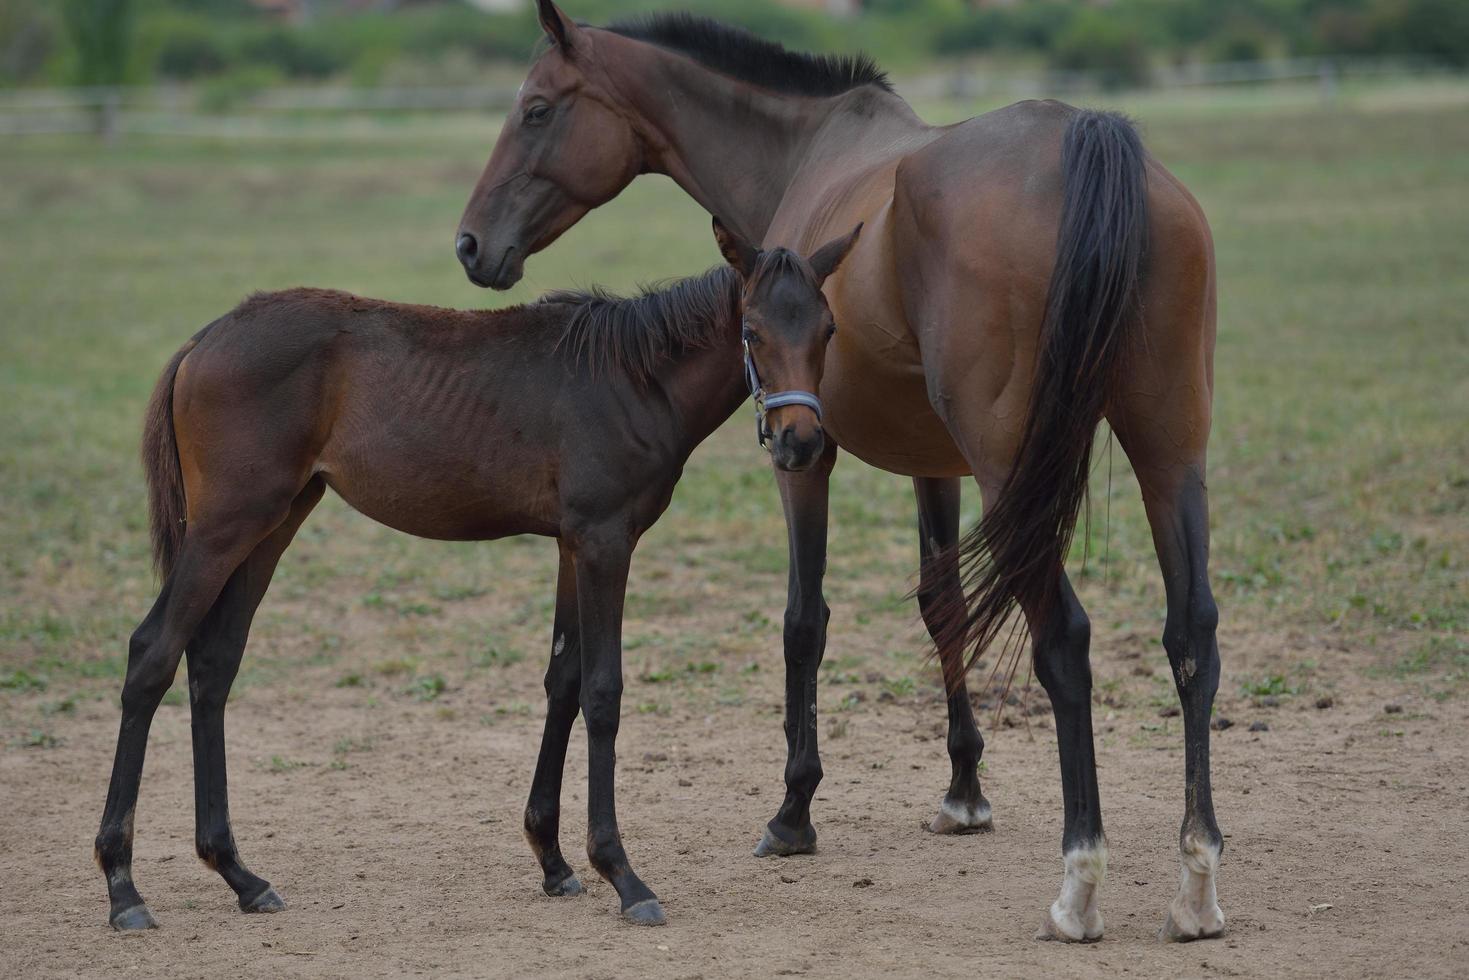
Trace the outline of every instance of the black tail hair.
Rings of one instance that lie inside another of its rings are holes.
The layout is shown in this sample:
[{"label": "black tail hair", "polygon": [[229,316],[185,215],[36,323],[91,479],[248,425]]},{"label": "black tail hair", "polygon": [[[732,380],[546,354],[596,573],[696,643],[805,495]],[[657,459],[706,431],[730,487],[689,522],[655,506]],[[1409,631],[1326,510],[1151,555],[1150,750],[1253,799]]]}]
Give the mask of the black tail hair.
[{"label": "black tail hair", "polygon": [[215,323],[211,323],[196,334],[178,350],[166,364],[156,385],[145,413],[141,457],[148,489],[150,532],[155,569],[161,578],[168,579],[185,533],[186,507],[184,487],[173,419],[173,392],[180,364]]},{"label": "black tail hair", "polygon": [[1128,330],[1140,320],[1139,289],[1147,237],[1145,152],[1135,129],[1126,118],[1109,112],[1079,111],[1069,122],[1062,141],[1063,202],[1055,265],[1049,287],[1026,422],[1013,466],[998,498],[958,546],[967,608],[954,615],[946,649],[970,648],[969,665],[995,640],[1018,605],[1044,618],[1058,599],[1060,577],[1088,485],[1093,438],[1123,366]]}]

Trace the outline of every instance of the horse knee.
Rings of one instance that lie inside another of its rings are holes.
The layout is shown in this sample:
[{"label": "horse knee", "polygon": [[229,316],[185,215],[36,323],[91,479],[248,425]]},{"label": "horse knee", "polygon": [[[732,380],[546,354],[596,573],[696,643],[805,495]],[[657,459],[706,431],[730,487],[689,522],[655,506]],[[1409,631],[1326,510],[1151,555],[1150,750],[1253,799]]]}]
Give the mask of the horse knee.
[{"label": "horse knee", "polygon": [[1056,707],[1068,706],[1073,707],[1089,704],[1092,682],[1089,660],[1090,628],[1089,618],[1079,604],[1071,603],[1058,610],[1056,625],[1043,634],[1043,638],[1036,643],[1034,659],[1036,676]]}]

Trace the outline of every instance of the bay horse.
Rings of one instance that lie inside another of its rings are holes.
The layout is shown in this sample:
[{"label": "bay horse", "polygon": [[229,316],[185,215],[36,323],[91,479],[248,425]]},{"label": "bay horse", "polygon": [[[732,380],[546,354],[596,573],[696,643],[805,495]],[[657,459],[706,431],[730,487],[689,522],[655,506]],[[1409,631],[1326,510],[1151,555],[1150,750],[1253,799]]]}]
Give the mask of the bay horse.
[{"label": "bay horse", "polygon": [[[1050,101],[1024,102],[946,127],[924,124],[869,58],[804,55],[709,20],[682,14],[655,15],[598,28],[574,22],[550,0],[537,0],[547,47],[535,58],[463,215],[454,246],[471,281],[502,290],[520,279],[525,261],[644,172],[666,175],[750,246],[804,249],[860,221],[868,228],[824,291],[841,330],[794,384],[818,391],[825,415],[792,403],[769,413],[777,440],[805,446],[803,470],[774,458],[789,530],[791,569],[784,638],[788,676],[786,795],[756,854],[810,852],[816,843],[809,806],[822,774],[815,727],[815,688],[829,614],[823,598],[828,484],[837,445],[875,467],[914,478],[922,562],[917,595],[948,683],[951,783],[931,830],[984,830],[992,819],[975,770],[983,747],[964,689],[965,653],[976,657],[1018,607],[1030,631],[1034,670],[1054,706],[1064,802],[1063,881],[1039,937],[1086,942],[1102,935],[1098,896],[1107,856],[1092,738],[1089,621],[1064,571],[1064,561],[1086,487],[1095,428],[1106,418],[1138,475],[1166,591],[1164,641],[1184,716],[1185,774],[1181,883],[1161,933],[1174,941],[1216,936],[1224,929],[1215,884],[1222,843],[1211,800],[1208,725],[1219,676],[1216,609],[1207,572],[1209,530],[1205,464],[1211,414],[1216,282],[1212,240],[1204,213],[1183,185],[1146,152],[1126,119]],[[982,521],[959,542],[959,479],[974,476],[985,504]]]},{"label": "bay horse", "polygon": [[855,241],[855,231],[804,257],[782,249],[767,256],[758,270],[723,267],[626,300],[599,291],[552,293],[530,306],[471,312],[397,304],[326,290],[298,289],[252,297],[196,334],[168,361],[147,408],[143,446],[154,557],[164,583],[153,607],[130,640],[117,751],[94,855],[107,880],[111,926],[122,931],[156,926],[133,881],[131,865],[135,809],[151,719],[186,652],[192,722],[197,854],[231,886],[246,913],[284,909],[280,893],[242,864],[232,832],[227,799],[224,711],[254,614],[285,550],[328,486],[360,512],[397,530],[437,540],[486,540],[524,533],[557,537],[560,552],[544,733],[524,819],[524,833],[539,862],[548,896],[575,895],[582,888],[559,848],[560,793],[567,742],[579,710],[585,718],[589,742],[588,857],[619,894],[623,917],[637,924],[662,924],[665,916],[652,890],[633,872],[623,847],[614,809],[614,752],[622,691],[621,624],[630,557],[639,537],[663,514],[689,454],[748,398],[741,354],[741,304],[797,339],[832,320],[820,287]]}]

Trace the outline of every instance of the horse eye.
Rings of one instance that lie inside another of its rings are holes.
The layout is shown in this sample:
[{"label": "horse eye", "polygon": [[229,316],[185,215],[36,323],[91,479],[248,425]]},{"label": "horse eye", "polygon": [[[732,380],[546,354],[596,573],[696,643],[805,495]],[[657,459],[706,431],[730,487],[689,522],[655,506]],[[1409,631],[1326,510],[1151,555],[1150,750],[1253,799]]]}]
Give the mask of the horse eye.
[{"label": "horse eye", "polygon": [[744,342],[751,345],[757,345],[760,341],[759,336],[747,326],[742,328],[741,338]]},{"label": "horse eye", "polygon": [[551,107],[546,104],[537,104],[525,110],[523,117],[523,121],[528,124],[534,124],[543,122],[548,118],[551,113]]},{"label": "horse eye", "polygon": [[835,322],[832,322],[827,329],[826,336],[829,341],[837,331],[837,326]]}]

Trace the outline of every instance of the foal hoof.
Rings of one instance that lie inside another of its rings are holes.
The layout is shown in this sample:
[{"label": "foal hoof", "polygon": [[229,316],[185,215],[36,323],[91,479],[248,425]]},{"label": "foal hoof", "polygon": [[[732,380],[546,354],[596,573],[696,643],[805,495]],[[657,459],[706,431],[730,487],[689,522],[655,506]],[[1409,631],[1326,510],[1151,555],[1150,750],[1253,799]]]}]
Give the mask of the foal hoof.
[{"label": "foal hoof", "polygon": [[557,882],[545,881],[542,886],[544,894],[551,897],[566,897],[579,895],[585,890],[574,874],[571,874]]},{"label": "foal hoof", "polygon": [[814,853],[816,849],[816,834],[813,826],[809,825],[790,836],[784,830],[777,832],[772,825],[768,825],[761,840],[753,850],[753,856],[759,857],[772,856],[785,856]]},{"label": "foal hoof", "polygon": [[646,926],[660,926],[666,924],[666,918],[663,910],[657,898],[651,898],[633,904],[622,910],[622,915],[629,923]]},{"label": "foal hoof", "polygon": [[252,899],[241,898],[238,903],[243,912],[250,913],[272,913],[283,911],[286,907],[285,901],[273,887],[267,886],[265,890]]},{"label": "foal hoof", "polygon": [[948,835],[972,834],[986,832],[993,829],[992,811],[989,802],[981,796],[977,802],[966,803],[945,798],[936,816],[925,825],[927,830],[935,834]]},{"label": "foal hoof", "polygon": [[158,924],[145,904],[139,904],[123,910],[111,916],[110,921],[111,927],[117,931],[138,931],[158,928]]}]

